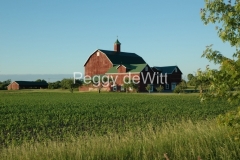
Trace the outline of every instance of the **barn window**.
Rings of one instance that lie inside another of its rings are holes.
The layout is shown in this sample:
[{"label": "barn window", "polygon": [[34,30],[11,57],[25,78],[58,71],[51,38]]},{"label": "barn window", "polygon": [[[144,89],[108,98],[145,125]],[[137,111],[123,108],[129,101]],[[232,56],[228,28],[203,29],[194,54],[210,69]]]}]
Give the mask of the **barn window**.
[{"label": "barn window", "polygon": [[100,52],[97,52],[97,56],[101,55],[100,54]]},{"label": "barn window", "polygon": [[146,65],[145,70],[146,71],[148,71],[148,67]]},{"label": "barn window", "polygon": [[115,84],[113,87],[113,91],[117,91],[117,86]]},{"label": "barn window", "polygon": [[169,84],[165,84],[165,88],[168,89],[169,89]]}]

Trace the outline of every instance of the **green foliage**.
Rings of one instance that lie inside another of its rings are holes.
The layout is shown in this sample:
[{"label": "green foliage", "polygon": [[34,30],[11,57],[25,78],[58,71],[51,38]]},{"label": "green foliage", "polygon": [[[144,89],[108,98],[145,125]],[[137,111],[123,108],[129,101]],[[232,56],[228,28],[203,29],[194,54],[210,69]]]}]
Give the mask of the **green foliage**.
[{"label": "green foliage", "polygon": [[[225,98],[231,102],[239,99],[240,98],[238,86],[240,81],[239,80],[240,74],[239,65],[240,67],[239,52],[237,48],[236,53],[232,54],[238,59],[231,59],[224,56],[218,51],[212,50],[212,46],[208,46],[204,53],[202,57],[205,57],[216,64],[220,64],[220,70],[211,70],[207,67],[206,75],[211,81],[210,90],[210,94],[206,97],[218,97]],[[240,41],[240,36],[239,32],[240,30],[239,26],[240,18],[239,20],[240,12],[240,2],[237,0],[233,6],[231,3],[225,3],[222,0],[214,1],[206,1],[205,9],[202,10],[202,19],[205,24],[218,22],[222,23],[222,28],[217,28],[219,36],[223,41],[228,41],[232,46],[239,47]],[[230,92],[234,90],[233,89],[237,90],[234,92]]]},{"label": "green foliage", "polygon": [[37,79],[36,82],[46,82],[47,84],[47,81],[43,79],[41,80],[42,79]]},{"label": "green foliage", "polygon": [[182,80],[175,88],[173,92],[176,93],[183,93],[184,91],[185,88],[186,90],[187,86],[186,81],[184,80]]},{"label": "green foliage", "polygon": [[173,91],[175,93],[181,93],[182,90],[181,89],[180,85],[177,85]]},{"label": "green foliage", "polygon": [[48,83],[48,88],[51,89],[57,89],[61,88],[61,81],[55,81],[57,82],[52,82]]},{"label": "green foliage", "polygon": [[205,6],[201,11],[201,18],[204,24],[206,25],[210,23],[219,24],[216,27],[217,32],[219,37],[224,41],[222,42],[229,42],[232,46],[236,46],[239,47],[240,45],[240,33],[239,35],[240,30],[239,26],[240,22],[240,1],[238,0],[233,0],[233,2],[229,1],[221,0],[205,0]]},{"label": "green foliage", "polygon": [[72,88],[73,82],[74,84],[74,80],[72,79],[64,79],[61,81],[61,85],[62,89],[68,89]]},{"label": "green foliage", "polygon": [[139,91],[138,86],[138,84],[134,83],[136,82],[128,78],[127,77],[125,81],[127,82],[125,83],[124,83],[123,87],[125,88],[126,92],[129,92],[129,88],[131,88],[137,92]]},{"label": "green foliage", "polygon": [[156,86],[156,90],[159,92],[162,92],[164,89],[164,87],[160,85],[157,87]]},{"label": "green foliage", "polygon": [[93,84],[93,81],[91,80],[84,80],[82,85],[87,86],[89,86]]},{"label": "green foliage", "polygon": [[7,80],[2,82],[0,80],[0,90],[7,90],[7,86],[11,83],[11,80]]},{"label": "green foliage", "polygon": [[200,103],[197,96],[169,95],[162,96],[159,102],[159,96],[154,96],[143,94],[135,94],[105,93],[101,94],[95,93],[77,93],[73,94],[53,92],[12,92],[4,92],[0,93],[0,114],[0,145],[20,144],[24,141],[39,142],[43,142],[49,140],[60,140],[81,135],[103,135],[113,132],[121,133],[130,129],[134,130],[138,128],[145,129],[150,122],[152,125],[161,127],[165,123],[175,123],[184,120],[191,120],[194,122],[201,120],[212,119],[218,115],[223,114],[230,110],[234,109],[235,107],[224,102],[223,101]]},{"label": "green foliage", "polygon": [[195,76],[191,74],[188,75],[188,78],[189,80],[187,84],[191,86],[194,86],[196,91],[198,88],[200,92],[201,93],[208,90],[210,84],[210,80],[206,75],[206,71],[203,71],[199,69],[197,72],[197,74]]},{"label": "green foliage", "polygon": [[239,86],[240,82],[240,53],[239,49],[240,43],[240,30],[239,26],[240,22],[240,1],[236,0],[235,3],[231,3],[231,1],[227,3],[222,0],[205,0],[205,8],[201,10],[201,15],[202,21],[206,24],[213,23],[217,23],[222,25],[222,27],[216,27],[219,36],[223,41],[230,42],[231,46],[236,47],[236,51],[233,55],[233,58],[228,58],[224,56],[218,51],[212,49],[212,45],[208,46],[207,47],[202,56],[206,58],[210,61],[221,66],[219,70],[214,70],[207,67],[205,71],[198,72],[199,79],[204,79],[209,81],[208,87],[208,91],[206,94],[202,94],[202,99],[209,99],[216,98],[225,99],[232,103],[235,102],[239,102],[240,98],[240,90]]},{"label": "green foliage", "polygon": [[197,83],[198,85],[197,78],[197,77],[192,74],[188,74],[188,80],[187,84],[191,86],[195,86],[196,89],[197,87]]},{"label": "green foliage", "polygon": [[231,111],[229,112],[224,115],[219,115],[217,119],[219,124],[222,125],[229,126],[231,131],[231,137],[234,137],[235,140],[239,140],[240,136],[240,108],[239,106],[238,110],[234,111]]},{"label": "green foliage", "polygon": [[187,76],[189,82],[190,80],[191,82],[192,78],[194,78],[193,74],[188,74]]},{"label": "green foliage", "polygon": [[77,88],[83,84],[83,82],[79,80],[75,80],[75,84],[73,79],[66,79],[66,78],[62,80],[61,83],[61,88],[64,89],[69,89],[70,92],[73,92],[73,88]]},{"label": "green foliage", "polygon": [[[220,69],[218,70],[211,69],[207,66],[205,71],[198,70],[198,80],[203,81],[208,81],[207,85],[207,92],[201,95],[202,100],[211,99],[224,99],[231,103],[239,103],[240,99],[240,53],[239,49],[240,45],[240,0],[235,0],[234,4],[229,0],[228,3],[223,0],[205,0],[205,8],[201,10],[201,15],[202,21],[206,24],[212,23],[216,23],[221,25],[221,27],[217,26],[216,29],[218,34],[220,38],[224,42],[229,42],[232,47],[236,47],[236,51],[233,55],[233,58],[229,58],[223,55],[218,51],[212,49],[212,45],[208,46],[207,47],[202,56],[206,58],[211,62],[220,65]],[[240,131],[239,133],[240,125],[240,111],[239,110],[230,112],[223,116],[222,115],[218,117],[219,124],[224,124],[231,127],[232,133],[232,137],[239,139]]]},{"label": "green foliage", "polygon": [[146,89],[149,93],[151,92],[151,88],[152,88],[150,84],[149,84],[145,87]]},{"label": "green foliage", "polygon": [[187,82],[186,81],[182,79],[181,83],[180,84],[184,90],[185,89],[187,88]]},{"label": "green foliage", "polygon": [[[208,91],[211,83],[211,80],[209,76],[208,77],[209,73],[207,71],[203,71],[199,69],[197,72],[197,74],[195,78],[194,77],[195,83],[195,89],[199,88],[197,89],[199,89],[201,94],[205,91],[205,92]],[[207,69],[209,69],[208,67],[207,65]]]}]

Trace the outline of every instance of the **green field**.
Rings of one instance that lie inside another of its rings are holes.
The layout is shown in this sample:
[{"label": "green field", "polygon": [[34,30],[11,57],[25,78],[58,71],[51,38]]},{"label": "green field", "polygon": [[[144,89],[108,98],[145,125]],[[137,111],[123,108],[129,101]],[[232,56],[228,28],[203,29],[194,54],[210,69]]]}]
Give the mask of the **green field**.
[{"label": "green field", "polygon": [[218,115],[234,109],[237,107],[222,101],[216,101],[201,103],[197,95],[149,94],[104,93],[79,93],[57,92],[5,92],[0,92],[0,155],[0,159],[43,159],[47,158],[54,159],[156,159],[163,158],[163,154],[167,152],[170,158],[177,159],[193,159],[199,155],[206,159],[235,159],[240,156],[238,152],[240,148],[239,143],[231,140],[228,135],[228,128],[218,126],[214,119]]}]

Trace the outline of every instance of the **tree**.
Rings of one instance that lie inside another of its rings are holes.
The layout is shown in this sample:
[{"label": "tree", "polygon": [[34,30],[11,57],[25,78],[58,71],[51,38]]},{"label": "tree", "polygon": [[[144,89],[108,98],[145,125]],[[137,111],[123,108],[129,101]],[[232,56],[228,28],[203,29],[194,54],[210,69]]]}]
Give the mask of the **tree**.
[{"label": "tree", "polygon": [[124,85],[123,86],[127,94],[128,91],[129,93],[129,88],[131,87],[130,83],[124,83]]},{"label": "tree", "polygon": [[195,76],[192,74],[188,74],[187,76],[188,78],[188,82],[186,83],[190,86],[196,86],[196,76]]},{"label": "tree", "polygon": [[188,81],[191,81],[194,77],[194,75],[193,74],[189,74],[187,75]]},{"label": "tree", "polygon": [[180,84],[181,84],[183,89],[186,89],[187,87],[187,83],[183,78],[181,82]]},{"label": "tree", "polygon": [[43,79],[41,80],[42,79],[38,79],[34,82],[46,82],[47,84],[47,81]]},{"label": "tree", "polygon": [[175,93],[181,93],[181,89],[180,85],[177,85],[173,91]]},{"label": "tree", "polygon": [[187,86],[186,81],[184,80],[182,80],[175,88],[173,92],[176,93],[183,93],[184,91],[185,88],[186,90]]},{"label": "tree", "polygon": [[190,86],[196,86],[196,76],[195,76],[192,74],[188,74],[187,78],[188,76],[188,80],[187,84]]},{"label": "tree", "polygon": [[6,90],[8,85],[12,82],[11,81],[9,78],[8,80],[1,82],[0,80],[0,90]]},{"label": "tree", "polygon": [[137,93],[138,91],[138,84],[134,81],[128,78],[125,79],[126,83],[124,83],[123,87],[125,88],[126,92],[129,92],[129,88],[131,88],[135,90]]},{"label": "tree", "polygon": [[66,78],[62,80],[61,83],[61,88],[64,89],[69,89],[71,93],[72,91],[73,93],[73,88],[76,88],[82,85],[84,83],[82,81],[78,80],[77,79],[74,84],[74,81],[74,80],[70,78],[71,79],[66,79]]},{"label": "tree", "polygon": [[[211,83],[210,82],[210,78],[208,77],[208,73],[207,71],[203,71],[199,69],[197,72],[197,74],[194,78],[195,87],[195,91],[196,89],[200,89],[199,90],[201,94],[205,91],[208,91],[209,87]],[[209,70],[208,66],[207,65],[206,70]]]},{"label": "tree", "polygon": [[239,33],[240,29],[239,22],[240,24],[240,0],[236,0],[234,1],[228,0],[227,4],[225,0],[205,0],[205,8],[201,9],[201,18],[205,25],[209,24],[210,23],[217,23],[223,27],[221,27],[217,26],[216,29],[219,36],[224,42],[228,42],[232,45],[230,46],[235,46],[239,47],[240,46],[240,42],[239,37],[240,37]]},{"label": "tree", "polygon": [[99,81],[98,82],[97,86],[98,90],[98,93],[100,93],[102,88],[103,88],[103,82]]},{"label": "tree", "polygon": [[146,89],[150,94],[151,90],[151,85],[149,83],[146,87]]},{"label": "tree", "polygon": [[41,79],[37,79],[36,82],[41,82],[42,80]]},{"label": "tree", "polygon": [[[214,70],[207,67],[205,71],[198,74],[198,78],[207,80],[209,81],[208,88],[208,92],[201,94],[202,100],[209,99],[225,99],[231,103],[237,102],[235,103],[239,104],[240,98],[240,49],[239,51],[240,43],[240,0],[235,0],[232,4],[231,0],[227,3],[222,0],[205,0],[205,8],[201,10],[201,16],[202,20],[205,24],[214,23],[218,23],[221,27],[217,26],[216,29],[219,36],[223,42],[229,42],[231,46],[236,48],[236,50],[233,54],[233,58],[229,58],[223,55],[219,51],[211,49],[213,45],[207,46],[202,56],[206,58],[210,61],[220,65],[219,70]],[[240,137],[239,125],[240,127],[240,108],[238,108],[238,111],[226,113],[224,116],[220,115],[218,118],[218,123],[224,125],[231,127],[232,137],[238,141]]]},{"label": "tree", "polygon": [[163,86],[159,85],[160,86],[156,87],[156,89],[158,92],[162,92],[164,88]]},{"label": "tree", "polygon": [[219,98],[228,100],[230,102],[238,102],[240,99],[240,53],[239,49],[240,45],[240,0],[230,1],[226,2],[223,0],[205,0],[205,8],[201,9],[201,18],[205,25],[212,23],[219,25],[216,28],[218,35],[222,40],[224,42],[229,42],[231,46],[236,48],[236,52],[233,54],[233,58],[229,58],[224,56],[218,51],[212,49],[212,45],[207,46],[202,56],[206,58],[210,61],[220,65],[219,70],[214,70],[207,67],[205,71],[199,70],[198,75],[198,79],[204,80],[208,80],[208,90],[205,94],[201,94],[202,99],[215,98]]},{"label": "tree", "polygon": [[137,84],[132,82],[132,85],[131,85],[133,89],[137,92],[139,92],[139,85]]},{"label": "tree", "polygon": [[48,83],[48,89],[57,89],[61,88],[61,81],[58,81],[54,82]]},{"label": "tree", "polygon": [[[207,76],[203,74],[206,74],[206,71],[202,71],[200,68],[197,72],[198,73],[194,76],[193,74],[188,74],[188,80],[190,80],[186,83],[191,86],[195,86],[195,90],[197,89],[201,90],[200,91],[201,94],[202,92],[207,90],[210,84],[209,78],[205,77]],[[208,69],[208,66],[207,67]]]}]

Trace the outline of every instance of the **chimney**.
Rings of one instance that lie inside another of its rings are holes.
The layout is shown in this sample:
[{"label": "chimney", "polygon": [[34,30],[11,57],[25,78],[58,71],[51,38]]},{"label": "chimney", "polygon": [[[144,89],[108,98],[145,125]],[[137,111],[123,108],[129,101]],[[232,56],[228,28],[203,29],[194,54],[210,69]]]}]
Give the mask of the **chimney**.
[{"label": "chimney", "polygon": [[117,52],[121,52],[120,48],[121,44],[118,40],[118,38],[114,44],[114,51]]}]

